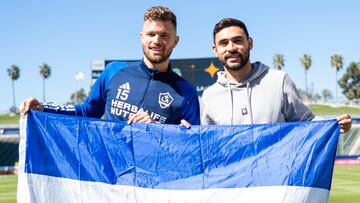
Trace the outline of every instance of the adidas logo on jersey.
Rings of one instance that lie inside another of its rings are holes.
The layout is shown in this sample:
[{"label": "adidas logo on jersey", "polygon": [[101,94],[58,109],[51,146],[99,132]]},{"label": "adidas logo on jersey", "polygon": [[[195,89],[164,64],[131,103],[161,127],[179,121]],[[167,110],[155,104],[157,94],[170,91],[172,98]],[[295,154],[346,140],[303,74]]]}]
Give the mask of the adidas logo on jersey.
[{"label": "adidas logo on jersey", "polygon": [[129,82],[127,82],[119,86],[119,89],[123,89],[131,91],[130,90],[130,86]]}]

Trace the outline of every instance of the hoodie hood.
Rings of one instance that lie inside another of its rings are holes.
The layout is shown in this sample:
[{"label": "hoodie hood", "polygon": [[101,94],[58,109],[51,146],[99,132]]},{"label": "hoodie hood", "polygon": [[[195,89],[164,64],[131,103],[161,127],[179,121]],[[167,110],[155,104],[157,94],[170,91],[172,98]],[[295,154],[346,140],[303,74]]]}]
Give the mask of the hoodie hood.
[{"label": "hoodie hood", "polygon": [[248,75],[246,76],[244,80],[240,81],[239,83],[231,81],[228,80],[225,76],[225,71],[219,71],[217,74],[218,77],[216,82],[225,87],[231,86],[238,87],[243,87],[248,85],[252,83],[252,81],[256,80],[256,79],[264,74],[269,71],[269,67],[265,65],[260,62],[256,62],[251,64],[252,68]]}]

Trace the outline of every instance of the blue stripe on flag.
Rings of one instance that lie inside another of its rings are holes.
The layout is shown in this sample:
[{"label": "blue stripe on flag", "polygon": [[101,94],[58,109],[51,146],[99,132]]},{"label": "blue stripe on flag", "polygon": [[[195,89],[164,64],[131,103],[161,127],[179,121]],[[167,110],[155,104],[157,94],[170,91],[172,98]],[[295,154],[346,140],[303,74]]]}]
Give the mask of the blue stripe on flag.
[{"label": "blue stripe on flag", "polygon": [[128,125],[124,122],[107,121],[89,118],[75,117],[32,111],[27,115],[27,133],[25,165],[25,173],[45,175],[49,176],[119,185],[137,186],[146,188],[173,189],[237,188],[263,186],[300,186],[330,189],[334,161],[339,131],[339,126],[335,120],[253,125],[223,126],[192,126],[190,130],[180,126],[136,123]]}]

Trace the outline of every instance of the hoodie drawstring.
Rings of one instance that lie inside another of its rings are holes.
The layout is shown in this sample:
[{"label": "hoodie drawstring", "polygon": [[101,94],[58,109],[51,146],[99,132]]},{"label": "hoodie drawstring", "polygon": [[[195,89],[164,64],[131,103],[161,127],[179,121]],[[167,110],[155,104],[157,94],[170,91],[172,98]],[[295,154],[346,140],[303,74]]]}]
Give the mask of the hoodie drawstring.
[{"label": "hoodie drawstring", "polygon": [[247,87],[246,91],[247,89],[247,96],[248,100],[249,112],[250,116],[251,124],[254,124],[253,120],[253,116],[251,104],[251,94],[252,88],[250,86],[250,82],[247,82],[246,89]]},{"label": "hoodie drawstring", "polygon": [[233,98],[233,94],[231,89],[231,85],[229,81],[227,81],[228,89],[230,94],[231,108],[231,117],[230,124],[233,125],[234,111],[233,103],[234,104]]}]

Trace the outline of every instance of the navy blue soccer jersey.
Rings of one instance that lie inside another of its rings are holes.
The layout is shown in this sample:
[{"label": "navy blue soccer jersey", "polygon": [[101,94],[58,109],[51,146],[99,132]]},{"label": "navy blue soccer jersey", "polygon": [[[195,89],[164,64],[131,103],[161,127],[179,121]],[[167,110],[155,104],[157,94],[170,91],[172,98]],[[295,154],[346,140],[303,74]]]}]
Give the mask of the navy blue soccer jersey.
[{"label": "navy blue soccer jersey", "polygon": [[199,110],[199,103],[197,93],[191,84],[172,71],[170,66],[168,72],[159,72],[154,69],[149,69],[143,61],[138,63],[133,63],[130,67],[127,63],[121,62],[113,62],[109,64],[97,80],[92,89],[91,94],[84,103],[76,105],[72,107],[61,106],[50,103],[44,105],[45,111],[79,116],[94,117],[100,118],[103,114],[105,119],[110,119],[126,121],[133,115],[140,111],[146,111],[155,122],[169,124],[179,124],[182,118],[194,125],[200,125]]}]

